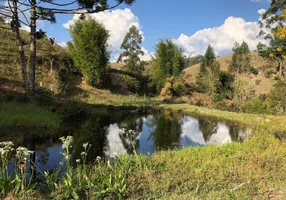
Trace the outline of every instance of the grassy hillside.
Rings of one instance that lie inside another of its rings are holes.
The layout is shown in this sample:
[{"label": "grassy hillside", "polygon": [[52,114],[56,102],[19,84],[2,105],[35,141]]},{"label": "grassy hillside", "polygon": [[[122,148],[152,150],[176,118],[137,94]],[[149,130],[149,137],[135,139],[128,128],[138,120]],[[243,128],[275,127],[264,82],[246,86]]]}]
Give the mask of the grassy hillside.
[{"label": "grassy hillside", "polygon": [[[48,38],[37,40],[37,61],[36,80],[38,84],[44,87],[57,92],[59,84],[58,72],[64,68],[68,70],[71,59],[67,51],[59,45],[55,44],[52,45]],[[21,69],[19,63],[19,59],[17,43],[14,32],[4,29],[0,28],[0,37],[5,39],[0,39],[0,77],[15,80],[17,81],[22,80]],[[28,61],[29,45],[29,33],[22,30],[21,35],[24,41],[27,59]]]},{"label": "grassy hillside", "polygon": [[[252,52],[251,56],[252,56],[251,62],[253,67],[259,70],[259,74],[257,76],[252,74],[251,75],[247,75],[243,74],[236,78],[246,83],[248,87],[254,90],[256,94],[266,94],[270,91],[272,87],[275,82],[274,77],[273,75],[267,78],[267,74],[265,77],[265,70],[274,66],[273,65],[272,63],[268,62],[261,57],[259,56],[257,52]],[[196,64],[185,69],[180,79],[182,82],[190,84],[195,83],[196,79],[196,75],[197,76],[199,72],[200,64]],[[222,70],[227,70],[232,58],[232,55],[225,55],[227,56],[222,56],[217,58],[217,60],[220,64]]]}]

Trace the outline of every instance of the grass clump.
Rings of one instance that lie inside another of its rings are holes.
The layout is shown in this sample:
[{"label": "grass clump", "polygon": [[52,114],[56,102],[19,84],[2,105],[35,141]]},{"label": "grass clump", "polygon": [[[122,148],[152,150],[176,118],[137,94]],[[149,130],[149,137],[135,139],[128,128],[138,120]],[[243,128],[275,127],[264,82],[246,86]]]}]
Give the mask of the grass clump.
[{"label": "grass clump", "polygon": [[45,107],[37,107],[36,105],[32,104],[23,103],[9,102],[0,102],[0,127],[16,127],[33,128],[37,127],[38,128],[50,128],[55,129],[59,127],[59,120],[57,116]]}]

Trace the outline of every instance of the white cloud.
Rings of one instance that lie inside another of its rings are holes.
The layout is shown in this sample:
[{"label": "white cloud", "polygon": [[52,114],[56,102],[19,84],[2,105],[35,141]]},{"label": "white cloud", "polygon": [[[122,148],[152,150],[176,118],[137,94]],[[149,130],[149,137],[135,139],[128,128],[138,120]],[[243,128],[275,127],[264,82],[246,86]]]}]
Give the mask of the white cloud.
[{"label": "white cloud", "polygon": [[[90,16],[103,24],[110,34],[109,44],[111,45],[113,51],[119,49],[124,38],[130,27],[134,25],[140,30],[142,35],[144,34],[142,33],[138,17],[134,15],[130,9],[126,9],[122,10],[118,9],[116,10],[103,12],[91,14]],[[69,21],[65,24],[63,26],[68,29],[70,28],[70,24],[71,26],[75,20],[79,18],[79,15],[74,15],[73,19]]]},{"label": "white cloud", "polygon": [[58,42],[57,44],[61,46],[62,47],[67,47],[67,42]]},{"label": "white cloud", "polygon": [[[251,50],[254,50],[259,42],[265,42],[264,38],[257,38],[261,30],[259,26],[258,22],[246,22],[243,18],[228,17],[222,25],[218,27],[204,29],[200,30],[193,34],[194,35],[189,36],[183,33],[176,39],[174,39],[174,42],[182,46],[186,50],[187,54],[199,55],[203,55],[205,53],[206,49],[209,44],[213,47],[217,55],[222,55],[230,52],[233,47],[235,42],[242,43],[243,41],[247,42]],[[261,9],[257,12],[262,13],[265,11]]]},{"label": "white cloud", "polygon": [[[98,21],[102,23],[109,32],[110,36],[109,40],[109,44],[112,52],[111,61],[116,61],[121,51],[120,52],[120,47],[126,34],[131,26],[135,25],[142,35],[144,41],[144,34],[142,31],[142,27],[141,29],[139,18],[129,9],[118,9],[116,10],[108,11],[97,13],[91,14],[90,16]],[[74,15],[74,17],[69,21],[65,24],[62,25],[68,30],[75,20],[79,18],[79,15]],[[144,60],[150,60],[151,58],[150,53],[144,48],[141,49],[144,51],[145,55],[141,57],[143,61]]]},{"label": "white cloud", "polygon": [[146,50],[143,46],[142,49],[143,53],[144,51],[144,55],[139,57],[141,58],[140,59],[143,61],[150,61],[152,59],[153,53],[148,52],[148,50]]}]

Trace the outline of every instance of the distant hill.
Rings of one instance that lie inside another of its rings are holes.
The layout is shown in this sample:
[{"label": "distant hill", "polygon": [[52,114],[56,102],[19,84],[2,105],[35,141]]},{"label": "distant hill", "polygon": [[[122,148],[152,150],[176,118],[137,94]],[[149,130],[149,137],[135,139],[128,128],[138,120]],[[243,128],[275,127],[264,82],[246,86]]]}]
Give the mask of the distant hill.
[{"label": "distant hill", "polygon": [[[259,74],[258,75],[248,74],[247,75],[243,74],[236,78],[244,82],[248,85],[248,87],[254,90],[256,94],[267,94],[271,89],[274,83],[276,82],[273,75],[268,78],[266,78],[264,71],[270,67],[273,67],[273,64],[260,57],[257,52],[252,52],[251,55],[251,63],[253,67],[259,70]],[[183,82],[188,84],[192,84],[196,82],[196,78],[199,72],[200,64],[196,64],[185,69],[179,79]],[[232,56],[233,55],[225,55],[227,56],[222,56],[217,58],[217,60],[220,64],[222,70],[228,70],[229,63],[231,62]]]}]

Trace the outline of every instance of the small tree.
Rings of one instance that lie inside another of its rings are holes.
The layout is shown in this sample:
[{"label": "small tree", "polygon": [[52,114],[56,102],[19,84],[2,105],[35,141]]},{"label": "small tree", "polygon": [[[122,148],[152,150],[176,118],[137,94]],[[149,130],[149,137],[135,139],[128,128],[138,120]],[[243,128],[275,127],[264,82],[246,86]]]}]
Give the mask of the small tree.
[{"label": "small tree", "polygon": [[108,46],[107,41],[109,37],[109,33],[108,32],[103,25],[95,21],[94,19],[89,18],[85,20],[76,20],[74,24],[70,27],[70,32],[73,42],[68,44],[76,67],[81,71],[85,80],[92,85],[96,86],[100,84],[106,72],[110,54],[107,50]]},{"label": "small tree", "polygon": [[268,109],[271,113],[276,114],[285,114],[286,112],[286,82],[278,82],[278,83],[274,85],[267,98],[267,103]]},{"label": "small tree", "polygon": [[251,68],[251,54],[247,43],[245,42],[244,42],[240,45],[239,43],[235,43],[235,45],[233,49],[234,54],[233,52],[232,60],[229,66],[229,70],[237,74],[248,72]]},{"label": "small tree", "polygon": [[128,71],[132,72],[141,73],[144,69],[144,64],[145,63],[140,60],[140,55],[144,56],[144,53],[139,45],[142,43],[143,38],[142,36],[136,27],[136,26],[133,25],[129,30],[129,31],[126,35],[122,44],[121,47],[124,51],[121,53],[117,61],[118,62],[123,62],[125,63],[125,67]]},{"label": "small tree", "polygon": [[176,79],[184,68],[184,59],[183,52],[182,48],[181,48],[175,44],[169,39],[165,39],[167,40],[160,40],[160,41],[156,46],[156,50],[155,57],[152,62],[152,66],[153,66],[151,74],[151,85],[152,85],[156,86],[157,90],[160,90],[165,85],[166,81],[167,78],[172,76]]},{"label": "small tree", "polygon": [[215,85],[219,78],[220,68],[220,66],[216,59],[213,48],[209,45],[203,58],[200,66],[200,70],[198,75],[197,76],[197,81],[196,83],[201,92],[207,92],[211,94],[215,91]]}]

